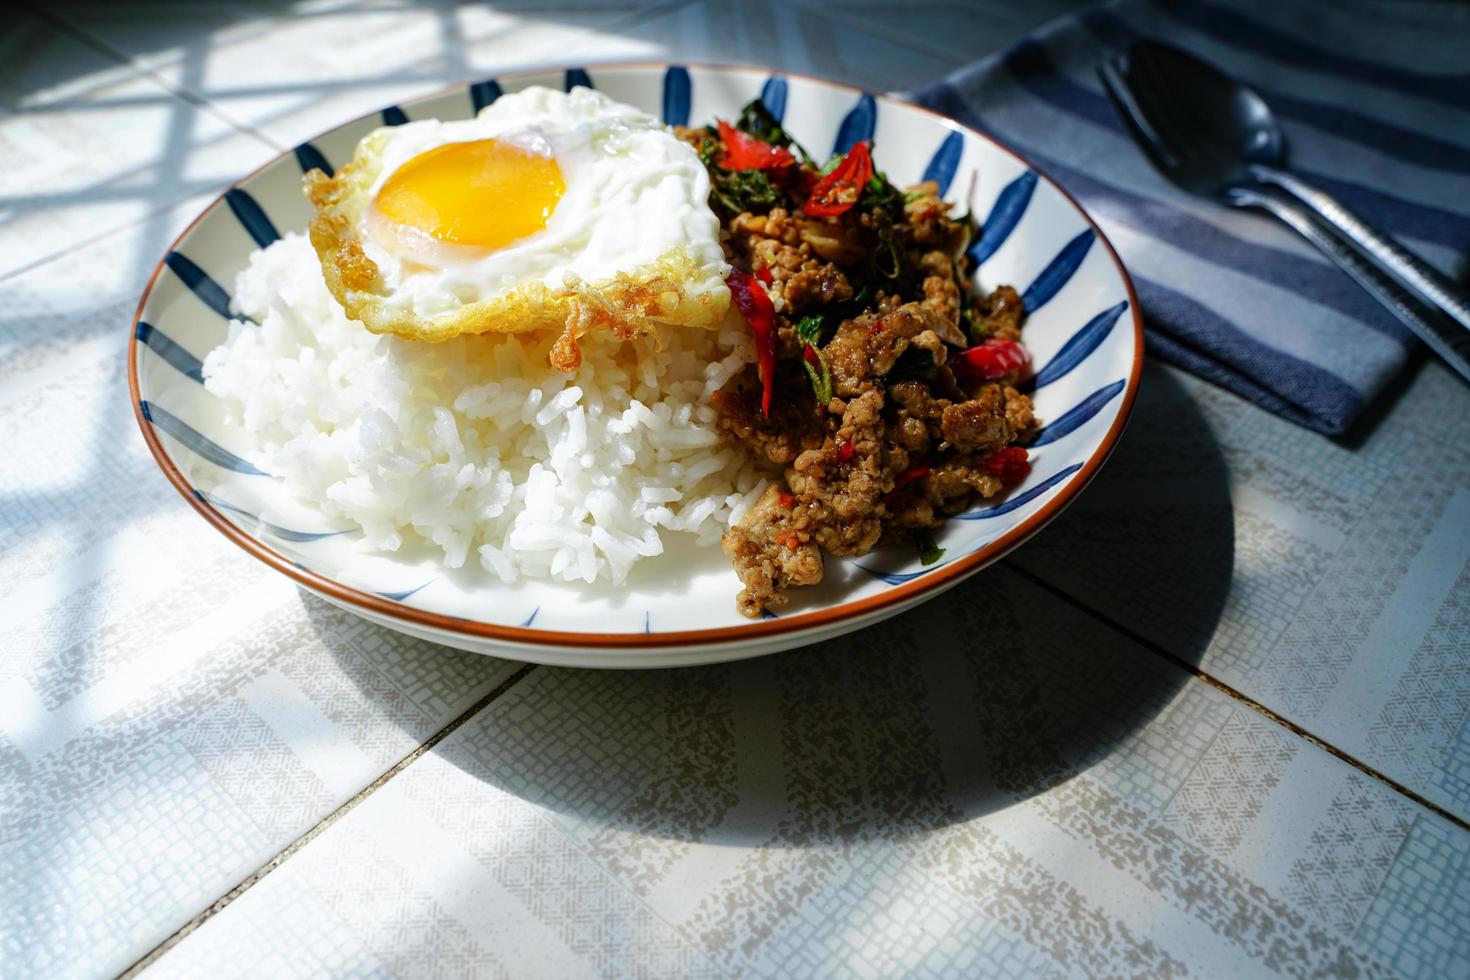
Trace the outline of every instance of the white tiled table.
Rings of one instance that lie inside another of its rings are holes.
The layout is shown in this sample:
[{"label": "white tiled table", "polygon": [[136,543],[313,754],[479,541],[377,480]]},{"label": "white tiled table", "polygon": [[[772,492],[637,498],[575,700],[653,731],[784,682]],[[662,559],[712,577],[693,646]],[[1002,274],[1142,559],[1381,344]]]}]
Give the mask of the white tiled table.
[{"label": "white tiled table", "polygon": [[528,667],[405,640],[312,599],[226,544],[175,497],[145,452],[126,403],[124,332],[144,279],[173,235],[229,180],[337,121],[445,84],[532,64],[652,57],[761,63],[896,90],[924,83],[1000,45],[1069,4],[627,2],[458,8],[384,3],[47,5],[8,20],[0,45],[0,858],[0,976],[108,976],[137,965],[156,975],[1032,975],[1470,975],[1470,391],[1434,363],[1421,366],[1368,437],[1348,447],[1299,430],[1191,377],[1151,363],[1129,433],[1098,481],[1053,528],[969,585],[857,637],[740,665],[666,672],[602,673]]}]

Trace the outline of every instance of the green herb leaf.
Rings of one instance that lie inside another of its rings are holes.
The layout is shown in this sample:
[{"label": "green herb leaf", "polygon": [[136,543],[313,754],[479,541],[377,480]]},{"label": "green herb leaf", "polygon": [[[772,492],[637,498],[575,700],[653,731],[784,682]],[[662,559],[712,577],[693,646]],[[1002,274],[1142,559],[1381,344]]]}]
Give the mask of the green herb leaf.
[{"label": "green herb leaf", "polygon": [[990,326],[981,316],[972,298],[961,310],[961,324],[973,342],[978,344],[987,338],[990,332]]},{"label": "green herb leaf", "polygon": [[832,386],[829,368],[825,360],[813,346],[812,350],[821,366],[820,373],[804,356],[801,362],[811,382],[818,407],[824,407],[832,400]]},{"label": "green herb leaf", "polygon": [[697,151],[702,164],[708,169],[716,168],[715,157],[721,145],[719,140],[711,128],[699,142]]},{"label": "green herb leaf", "polygon": [[882,171],[875,171],[864,190],[858,206],[863,210],[872,210],[881,207],[891,219],[897,220],[901,219],[906,195],[892,184]]},{"label": "green herb leaf", "polygon": [[824,342],[823,336],[826,318],[821,314],[809,314],[800,318],[795,325],[794,329],[797,334],[805,343],[814,347],[820,347]]},{"label": "green herb leaf", "polygon": [[884,379],[886,384],[892,384],[900,381],[928,377],[934,374],[937,367],[934,356],[930,351],[910,346],[899,356]]},{"label": "green herb leaf", "polygon": [[876,247],[869,253],[868,262],[874,274],[888,280],[898,280],[904,275],[904,255],[897,241],[893,227],[889,225],[878,229]]},{"label": "green herb leaf", "polygon": [[871,290],[864,284],[849,300],[829,304],[822,312],[803,315],[794,325],[795,331],[804,342],[820,349],[828,343],[845,320],[854,318],[865,312],[872,303]]},{"label": "green herb leaf", "polygon": [[736,128],[746,133],[774,146],[795,148],[805,162],[811,163],[812,159],[805,149],[788,134],[760,99],[755,99],[744,106],[735,124]]},{"label": "green herb leaf", "polygon": [[744,211],[763,214],[784,201],[784,197],[762,170],[729,171],[719,167],[710,168],[711,186],[711,201],[730,214],[738,214]]},{"label": "green herb leaf", "polygon": [[977,240],[980,228],[978,220],[974,216],[973,211],[967,211],[965,214],[953,219],[963,227],[965,234],[961,245],[958,250],[957,258],[962,264],[968,261],[968,252],[970,245]]},{"label": "green herb leaf", "polygon": [[926,566],[931,565],[939,561],[945,553],[945,549],[939,548],[933,536],[928,529],[916,528],[911,533],[912,540],[918,552],[918,556],[921,564]]}]

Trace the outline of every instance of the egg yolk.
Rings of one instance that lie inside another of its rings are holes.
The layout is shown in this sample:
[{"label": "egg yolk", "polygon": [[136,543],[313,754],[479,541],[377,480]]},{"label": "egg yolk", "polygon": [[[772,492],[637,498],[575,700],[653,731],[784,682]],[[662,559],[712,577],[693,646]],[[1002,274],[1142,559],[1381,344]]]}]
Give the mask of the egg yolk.
[{"label": "egg yolk", "polygon": [[511,143],[486,139],[444,144],[412,157],[385,181],[376,198],[376,208],[388,220],[420,230],[444,242],[495,249],[544,229],[565,188],[557,161]]}]

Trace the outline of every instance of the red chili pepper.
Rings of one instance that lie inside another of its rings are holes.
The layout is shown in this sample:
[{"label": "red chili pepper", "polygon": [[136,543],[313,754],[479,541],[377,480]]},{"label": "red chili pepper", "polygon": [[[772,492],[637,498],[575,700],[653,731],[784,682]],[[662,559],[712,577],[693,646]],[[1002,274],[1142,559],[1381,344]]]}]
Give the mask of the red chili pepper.
[{"label": "red chili pepper", "polygon": [[837,457],[839,461],[844,463],[849,461],[855,456],[855,448],[851,442],[847,441],[839,441],[836,443]]},{"label": "red chili pepper", "polygon": [[1000,479],[1004,488],[1011,488],[1025,481],[1031,470],[1031,466],[1026,449],[1018,446],[1010,446],[997,451],[979,460],[979,465],[987,472]]},{"label": "red chili pepper", "polygon": [[774,146],[748,134],[721,120],[717,120],[718,130],[725,149],[722,165],[726,170],[771,170],[788,166],[796,162],[793,154],[785,148]]},{"label": "red chili pepper", "polygon": [[754,277],[767,286],[773,284],[773,273],[771,267],[767,266],[763,266],[755,271]]},{"label": "red chili pepper", "polygon": [[789,509],[795,506],[796,500],[794,496],[788,493],[778,491],[778,500],[782,506]]},{"label": "red chili pepper", "polygon": [[1015,341],[993,338],[951,356],[949,363],[955,372],[961,374],[971,374],[985,380],[996,380],[1028,364],[1029,357],[1024,347]]},{"label": "red chili pepper", "polygon": [[820,356],[811,344],[804,345],[803,356],[804,360],[814,368],[821,371],[822,363]]},{"label": "red chili pepper", "polygon": [[914,481],[928,475],[933,471],[929,464],[918,464],[910,467],[897,477],[893,489],[883,496],[882,503],[889,504],[894,500],[903,488]]},{"label": "red chili pepper", "polygon": [[816,217],[836,216],[846,212],[856,204],[873,175],[873,167],[869,148],[866,142],[859,142],[853,146],[844,159],[837,167],[819,181],[803,207],[806,214]]},{"label": "red chili pepper", "polygon": [[738,269],[733,268],[726,282],[731,291],[732,299],[746,321],[755,338],[758,358],[757,367],[762,386],[762,413],[769,418],[774,382],[776,347],[777,342],[776,315],[772,301],[766,291],[754,277]]}]

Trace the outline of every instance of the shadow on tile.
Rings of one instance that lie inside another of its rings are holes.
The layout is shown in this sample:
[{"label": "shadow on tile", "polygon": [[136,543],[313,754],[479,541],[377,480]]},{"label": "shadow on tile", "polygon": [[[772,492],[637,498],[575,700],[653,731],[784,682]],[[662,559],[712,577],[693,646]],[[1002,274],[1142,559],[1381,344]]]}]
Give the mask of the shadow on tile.
[{"label": "shadow on tile", "polygon": [[[1059,519],[1006,561],[1111,622],[1133,630],[1195,666],[1220,630],[1232,628],[1226,603],[1234,579],[1237,548],[1266,539],[1236,540],[1236,516],[1231,495],[1231,469],[1250,464],[1227,461],[1215,433],[1187,390],[1170,370],[1149,361],[1127,433],[1096,480]],[[1237,485],[1249,475],[1237,473]],[[1242,402],[1241,411],[1254,411]]]},{"label": "shadow on tile", "polygon": [[[999,564],[914,611],[851,636],[769,658],[706,668],[623,672],[539,668],[433,750],[485,784],[487,792],[518,796],[628,875],[661,879],[674,850],[697,844],[821,849],[910,837],[1010,806],[1098,766],[1110,782],[1152,787],[1170,780],[1186,711],[1154,724],[1174,704],[1190,675],[1036,582],[1044,576]],[[1116,527],[1096,503],[1080,528],[1049,531],[1034,546],[1075,560],[1083,570],[1117,588],[1156,590],[1175,580],[1169,594],[1199,645],[1206,642],[1219,618],[1231,577],[1233,530],[1225,466],[1204,421],[1172,377],[1151,369],[1131,432],[1085,498],[1122,502],[1130,516]],[[1177,499],[1173,489],[1138,493],[1156,479],[1162,457],[1188,458],[1190,493]],[[1197,660],[1197,647],[1175,651]]]}]

